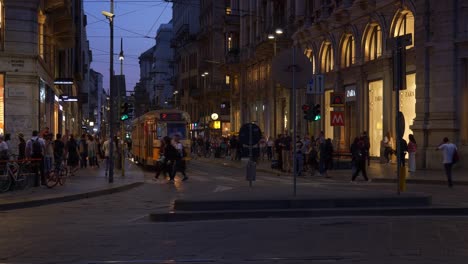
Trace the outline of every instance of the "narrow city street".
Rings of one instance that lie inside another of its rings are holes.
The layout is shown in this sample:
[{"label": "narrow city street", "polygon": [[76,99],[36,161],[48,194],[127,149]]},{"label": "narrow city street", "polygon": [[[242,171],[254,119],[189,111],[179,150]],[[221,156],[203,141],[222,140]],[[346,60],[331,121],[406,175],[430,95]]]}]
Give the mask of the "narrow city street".
[{"label": "narrow city street", "polygon": [[[253,219],[164,223],[157,223],[148,221],[148,213],[160,210],[169,210],[174,199],[196,194],[226,192],[248,185],[243,170],[205,161],[192,161],[188,171],[190,179],[183,183],[179,179],[173,185],[162,179],[152,180],[153,172],[145,171],[145,185],[127,191],[94,198],[18,210],[0,211],[0,262],[5,263],[210,263],[252,263],[256,264],[279,263],[462,263],[468,254],[467,248],[468,222],[466,217],[425,216],[421,217],[349,217],[278,219]],[[306,184],[331,191],[339,191],[348,188],[392,188],[387,184],[351,184],[308,178],[298,180],[298,186]],[[292,188],[292,178],[259,172],[254,186]]]}]

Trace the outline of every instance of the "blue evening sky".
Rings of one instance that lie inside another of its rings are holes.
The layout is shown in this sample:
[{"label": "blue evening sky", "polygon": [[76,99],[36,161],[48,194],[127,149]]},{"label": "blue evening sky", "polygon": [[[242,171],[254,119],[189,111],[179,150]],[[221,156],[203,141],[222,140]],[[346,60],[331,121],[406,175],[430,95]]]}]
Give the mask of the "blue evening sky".
[{"label": "blue evening sky", "polygon": [[[172,17],[172,4],[163,0],[114,0],[114,70],[115,74],[120,74],[120,61],[117,59],[120,51],[120,39],[123,38],[123,49],[125,58],[123,65],[123,72],[126,78],[126,90],[133,90],[135,85],[139,80],[140,76],[138,58],[143,52],[155,45],[155,38],[157,30],[162,23],[168,23]],[[110,11],[110,0],[83,0],[85,12],[88,20],[87,33],[93,55],[93,60],[90,67],[104,76],[103,85],[106,90],[108,90],[109,84],[109,78],[110,42],[109,38],[110,34],[110,30],[108,21],[101,13],[101,11]]]}]

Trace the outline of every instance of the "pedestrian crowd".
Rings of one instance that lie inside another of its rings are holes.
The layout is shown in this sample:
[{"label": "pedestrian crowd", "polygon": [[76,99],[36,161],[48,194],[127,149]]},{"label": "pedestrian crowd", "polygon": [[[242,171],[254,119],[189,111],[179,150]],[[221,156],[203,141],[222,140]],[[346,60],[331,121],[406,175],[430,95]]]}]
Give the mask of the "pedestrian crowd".
[{"label": "pedestrian crowd", "polygon": [[[87,167],[96,168],[100,168],[100,160],[106,159],[106,175],[107,177],[109,163],[108,159],[109,155],[108,148],[109,140],[102,139],[97,136],[89,134],[82,134],[78,139],[67,130],[64,135],[59,133],[54,136],[47,127],[40,132],[36,130],[32,131],[30,139],[22,133],[17,134],[18,141],[17,154],[12,152],[12,148],[10,145],[11,134],[0,135],[0,159],[4,161],[13,159],[18,161],[29,160],[33,161],[34,170],[38,172],[34,180],[34,186],[46,185],[46,178],[49,173],[54,170],[59,170],[62,166],[67,168],[71,176],[74,176],[78,169]],[[115,144],[114,153],[117,158],[119,153],[118,144]],[[118,141],[116,136],[113,143]]]},{"label": "pedestrian crowd", "polygon": [[[252,148],[252,157],[256,162],[271,161],[271,168],[290,173],[293,169],[293,159],[296,159],[296,175],[305,176],[308,172],[312,176],[320,176],[329,177],[328,170],[334,167],[333,157],[340,154],[334,152],[334,146],[330,138],[326,139],[323,130],[317,137],[311,136],[297,137],[294,143],[292,137],[286,133],[278,135],[276,139],[269,137],[264,137]],[[237,136],[204,138],[200,136],[192,139],[192,157],[206,157],[223,158],[227,157],[234,161],[239,161],[243,157],[249,157],[249,148],[242,144]],[[410,174],[416,173],[416,161],[417,143],[413,134],[409,134],[407,142],[403,137],[399,138],[399,148],[390,132],[387,132],[381,142],[384,163],[391,164],[394,156],[398,156],[397,149],[399,149],[400,165]],[[365,181],[371,181],[367,174],[367,168],[370,164],[370,138],[365,130],[354,139],[349,147],[349,155],[351,159],[351,182],[355,182],[358,175],[362,174]],[[455,144],[450,143],[446,137],[437,149],[443,150],[443,162],[449,186],[453,186],[451,171],[454,163],[459,159]],[[296,153],[292,153],[294,144],[296,144]],[[406,167],[406,157],[408,162],[408,167]]]},{"label": "pedestrian crowd", "polygon": [[188,180],[188,176],[186,174],[186,161],[187,153],[182,143],[179,135],[176,135],[172,138],[166,135],[161,141],[160,152],[158,161],[156,165],[156,170],[155,179],[158,179],[162,173],[164,177],[168,176],[170,182],[174,182],[175,177],[178,171],[183,175],[182,181]]}]

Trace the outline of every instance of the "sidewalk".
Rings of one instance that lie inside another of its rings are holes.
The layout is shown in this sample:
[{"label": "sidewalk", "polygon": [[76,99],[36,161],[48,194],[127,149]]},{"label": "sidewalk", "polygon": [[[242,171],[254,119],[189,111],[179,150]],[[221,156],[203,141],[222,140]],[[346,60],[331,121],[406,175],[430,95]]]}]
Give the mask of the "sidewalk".
[{"label": "sidewalk", "polygon": [[[440,170],[418,170],[414,173],[407,172],[406,182],[409,184],[428,184],[447,185],[447,179],[441,163],[440,166]],[[368,177],[377,182],[396,182],[397,176],[397,168],[396,163],[386,164],[382,164],[376,160],[371,160],[371,163],[367,170]],[[228,158],[198,158],[197,159],[220,164],[241,169],[246,167],[247,161],[246,157],[239,161],[231,161],[229,156]],[[275,169],[271,169],[271,161],[266,160],[257,162],[257,171],[263,172],[280,176],[292,176],[292,173],[283,172]],[[333,180],[349,182],[352,174],[351,169],[333,169],[328,170],[328,174]],[[455,166],[453,169],[453,181],[455,185],[468,185],[468,171]],[[305,172],[302,176],[311,177],[310,172]],[[361,174],[357,178],[362,178]],[[312,176],[316,178],[321,176]]]},{"label": "sidewalk", "polygon": [[122,191],[141,185],[144,181],[144,175],[140,168],[127,160],[126,165],[125,177],[121,177],[121,170],[114,170],[114,182],[110,184],[105,176],[105,169],[102,162],[100,168],[91,168],[79,169],[73,177],[69,177],[63,186],[58,185],[51,189],[44,186],[38,187],[32,187],[22,190],[14,190],[3,193],[0,193],[0,210],[7,210],[37,206],[42,205],[82,199],[104,195]]}]

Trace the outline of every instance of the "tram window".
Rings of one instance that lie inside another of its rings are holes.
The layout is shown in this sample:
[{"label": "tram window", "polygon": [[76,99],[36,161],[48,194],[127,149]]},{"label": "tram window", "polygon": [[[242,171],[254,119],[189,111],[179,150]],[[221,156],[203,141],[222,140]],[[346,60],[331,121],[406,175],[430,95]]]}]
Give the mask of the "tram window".
[{"label": "tram window", "polygon": [[186,138],[186,125],[182,123],[169,123],[168,122],[167,127],[168,136],[172,137],[176,135],[178,135],[182,138]]},{"label": "tram window", "polygon": [[159,123],[158,122],[156,131],[157,133],[157,138],[159,139],[161,139],[168,134],[166,134],[166,129],[167,123]]}]

